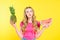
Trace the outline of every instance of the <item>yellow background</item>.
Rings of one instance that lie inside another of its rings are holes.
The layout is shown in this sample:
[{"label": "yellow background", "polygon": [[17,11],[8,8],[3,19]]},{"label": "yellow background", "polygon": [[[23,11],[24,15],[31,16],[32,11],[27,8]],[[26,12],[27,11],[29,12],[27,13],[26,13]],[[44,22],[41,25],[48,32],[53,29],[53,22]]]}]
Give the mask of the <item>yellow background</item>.
[{"label": "yellow background", "polygon": [[60,40],[60,0],[0,0],[0,40],[21,40],[16,33],[15,29],[10,25],[10,22],[9,24],[11,13],[10,15],[9,7],[13,5],[16,10],[15,10],[17,18],[17,22],[16,25],[17,23],[17,28],[20,29],[20,22],[21,22],[23,18],[23,13],[25,12],[23,12],[25,7],[30,6],[34,9],[36,17],[36,18],[38,21],[43,20],[50,18],[52,18],[52,23],[49,28],[45,30],[41,36],[42,37],[40,37],[36,40]]}]

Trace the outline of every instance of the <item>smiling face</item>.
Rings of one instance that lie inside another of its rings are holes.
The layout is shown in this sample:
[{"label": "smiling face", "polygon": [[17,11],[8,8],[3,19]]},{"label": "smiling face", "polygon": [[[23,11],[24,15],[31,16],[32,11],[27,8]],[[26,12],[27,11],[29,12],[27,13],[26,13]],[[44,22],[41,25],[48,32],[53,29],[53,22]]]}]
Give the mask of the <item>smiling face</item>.
[{"label": "smiling face", "polygon": [[27,8],[25,11],[25,13],[28,18],[32,18],[33,14],[34,13],[32,8]]}]

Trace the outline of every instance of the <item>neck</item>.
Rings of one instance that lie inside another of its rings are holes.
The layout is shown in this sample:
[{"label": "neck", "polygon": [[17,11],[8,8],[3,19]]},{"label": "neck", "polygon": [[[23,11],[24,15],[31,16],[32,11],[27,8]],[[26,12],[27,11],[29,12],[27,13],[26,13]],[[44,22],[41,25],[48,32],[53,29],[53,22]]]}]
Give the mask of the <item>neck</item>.
[{"label": "neck", "polygon": [[32,18],[28,18],[28,23],[32,23]]}]

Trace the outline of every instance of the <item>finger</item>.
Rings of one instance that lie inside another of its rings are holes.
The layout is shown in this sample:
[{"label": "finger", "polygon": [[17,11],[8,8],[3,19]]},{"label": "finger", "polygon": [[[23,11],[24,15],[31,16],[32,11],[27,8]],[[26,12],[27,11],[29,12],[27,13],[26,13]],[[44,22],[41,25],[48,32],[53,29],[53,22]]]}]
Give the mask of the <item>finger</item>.
[{"label": "finger", "polygon": [[12,23],[14,22],[10,20],[10,24],[13,26],[14,23]]}]

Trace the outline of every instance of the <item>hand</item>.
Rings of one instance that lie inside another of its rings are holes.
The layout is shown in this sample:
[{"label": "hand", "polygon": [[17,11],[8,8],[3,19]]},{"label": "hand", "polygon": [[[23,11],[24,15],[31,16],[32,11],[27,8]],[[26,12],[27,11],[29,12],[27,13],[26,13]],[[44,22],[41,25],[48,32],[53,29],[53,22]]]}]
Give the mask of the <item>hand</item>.
[{"label": "hand", "polygon": [[10,24],[15,28],[16,28],[16,24],[14,24],[14,22],[10,20]]},{"label": "hand", "polygon": [[43,21],[43,28],[48,28],[51,23],[52,19],[50,18],[48,19]]},{"label": "hand", "polygon": [[42,28],[48,28],[50,24],[46,24],[42,26],[44,27]]}]

